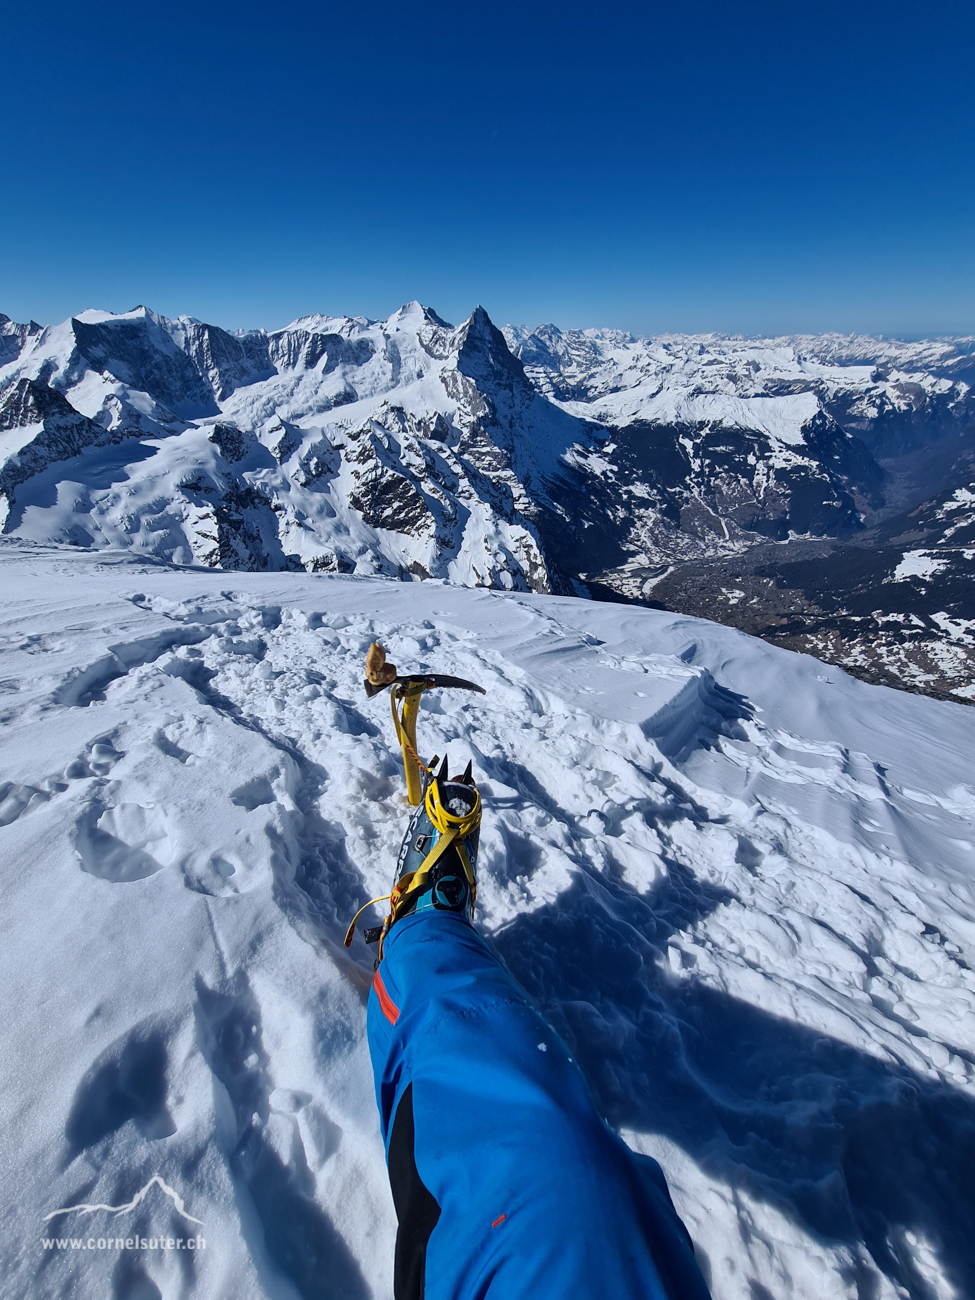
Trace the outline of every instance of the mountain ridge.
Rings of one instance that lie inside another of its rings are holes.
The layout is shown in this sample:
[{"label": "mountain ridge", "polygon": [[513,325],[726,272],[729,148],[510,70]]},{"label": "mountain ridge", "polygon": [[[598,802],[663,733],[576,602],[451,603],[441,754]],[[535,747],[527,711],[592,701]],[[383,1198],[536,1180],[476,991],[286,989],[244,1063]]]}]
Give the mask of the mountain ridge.
[{"label": "mountain ridge", "polygon": [[[734,575],[757,549],[823,543],[831,554],[896,513],[965,483],[975,411],[975,339],[902,341],[835,335],[755,339],[717,334],[637,336],[619,330],[498,329],[480,305],[457,327],[415,301],[383,320],[307,315],[280,329],[230,332],[185,315],[171,320],[142,305],[119,315],[90,309],[56,326],[20,325],[0,316],[0,491],[3,531],[26,539],[128,547],[175,562],[237,569],[367,573],[480,586],[697,607],[701,565]],[[970,684],[969,629],[961,628],[962,658],[937,681],[919,670],[900,684],[949,694]],[[735,622],[737,602],[712,593],[713,617]],[[963,598],[950,617],[975,615]],[[796,617],[813,611],[796,596]]]}]

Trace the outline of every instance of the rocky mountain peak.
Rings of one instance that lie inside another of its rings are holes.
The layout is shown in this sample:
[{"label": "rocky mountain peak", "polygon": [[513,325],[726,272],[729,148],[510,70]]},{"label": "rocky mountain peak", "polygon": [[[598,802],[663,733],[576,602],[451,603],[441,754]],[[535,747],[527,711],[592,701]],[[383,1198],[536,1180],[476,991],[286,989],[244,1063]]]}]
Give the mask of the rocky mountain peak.
[{"label": "rocky mountain peak", "polygon": [[32,320],[27,324],[16,323],[0,312],[0,366],[4,365],[20,356],[28,340],[37,336],[42,332],[43,327]]},{"label": "rocky mountain peak", "polygon": [[[701,568],[702,611],[769,608],[771,587],[761,572],[747,593],[729,577],[725,600],[707,574],[741,572],[747,554],[774,543],[769,555],[866,536],[881,516],[909,509],[951,486],[970,495],[970,482],[957,477],[975,425],[970,340],[935,340],[916,344],[835,336],[754,339],[716,335],[637,337],[620,330],[496,327],[481,305],[457,328],[416,301],[384,320],[312,314],[282,329],[230,332],[187,316],[169,320],[142,306],[119,316],[94,309],[46,330],[0,318],[0,488],[5,504],[0,530],[30,538],[129,547],[179,563],[437,578],[465,585],[563,592],[645,602],[685,589],[689,565]],[[901,568],[897,547],[936,547],[944,573],[967,574],[968,535],[952,497],[935,500],[932,529],[948,511],[943,541],[910,541],[915,519],[885,545],[893,556],[875,586],[878,609],[918,574],[887,582]],[[931,612],[968,620],[966,598]],[[933,623],[923,635],[944,639],[947,624]],[[43,492],[27,481],[44,473]]]},{"label": "rocky mountain peak", "polygon": [[423,305],[417,300],[411,300],[394,313],[390,320],[399,324],[413,324],[417,326],[430,325],[442,329],[449,330],[454,329],[452,325],[445,321],[432,309]]},{"label": "rocky mountain peak", "polygon": [[458,370],[476,383],[484,383],[492,386],[501,385],[508,389],[519,389],[526,395],[530,395],[532,390],[521,362],[512,354],[502,333],[493,323],[484,308],[478,305],[464,324],[457,331],[455,337]]},{"label": "rocky mountain peak", "polygon": [[0,400],[0,431],[29,427],[50,418],[76,418],[79,414],[61,393],[56,390],[23,377],[15,383],[5,392]]}]

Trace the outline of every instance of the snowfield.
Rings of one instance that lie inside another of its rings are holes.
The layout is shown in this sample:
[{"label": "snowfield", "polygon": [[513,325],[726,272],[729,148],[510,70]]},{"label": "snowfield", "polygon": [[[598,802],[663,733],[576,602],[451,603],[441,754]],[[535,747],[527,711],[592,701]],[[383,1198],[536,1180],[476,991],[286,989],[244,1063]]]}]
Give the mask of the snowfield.
[{"label": "snowfield", "polygon": [[117,550],[92,551],[1,540],[0,811],[4,1049],[0,1057],[4,1199],[0,1292],[13,1297],[110,1297],[114,1300],[391,1297],[394,1224],[364,1035],[374,949],[341,941],[355,908],[387,889],[408,810],[385,695],[367,702],[361,683],[366,646],[378,639],[401,670],[434,669],[479,681],[487,697],[445,691],[425,697],[419,724],[420,753],[473,761],[484,799],[477,922],[583,1065],[600,1110],[633,1147],[659,1158],[718,1300],[959,1299],[975,1295],[975,712],[872,685],[719,625],[632,606],[365,577],[182,569]]}]

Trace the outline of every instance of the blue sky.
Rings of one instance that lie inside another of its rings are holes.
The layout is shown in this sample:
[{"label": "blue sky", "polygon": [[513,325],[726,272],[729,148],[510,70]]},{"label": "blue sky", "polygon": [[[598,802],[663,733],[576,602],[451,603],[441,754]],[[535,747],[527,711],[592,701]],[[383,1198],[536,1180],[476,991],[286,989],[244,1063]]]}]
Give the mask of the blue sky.
[{"label": "blue sky", "polygon": [[975,332],[975,101],[971,68],[975,15],[972,4],[786,0],[566,3],[422,4],[171,0],[166,6],[50,0],[43,6],[4,6],[0,309],[16,319],[59,320],[90,305],[121,311],[143,302],[168,316],[184,312],[230,327],[277,326],[312,310],[382,317],[414,297],[459,321],[480,301],[498,323],[616,326],[638,332],[705,330],[754,333],[835,330],[910,336]]}]

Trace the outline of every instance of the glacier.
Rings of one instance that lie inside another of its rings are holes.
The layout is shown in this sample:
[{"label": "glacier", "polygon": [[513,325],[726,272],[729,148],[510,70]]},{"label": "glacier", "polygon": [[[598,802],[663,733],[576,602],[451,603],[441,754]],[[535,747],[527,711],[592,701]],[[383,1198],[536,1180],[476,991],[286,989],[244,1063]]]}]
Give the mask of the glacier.
[{"label": "glacier", "polygon": [[[973,874],[975,733],[969,708],[877,686],[719,624],[656,609],[454,582],[451,573],[410,584],[363,572],[237,571],[176,563],[151,551],[151,533],[125,533],[106,504],[96,549],[17,534],[1,537],[0,830],[7,883],[0,906],[5,1007],[2,1071],[5,1295],[137,1298],[390,1297],[395,1226],[363,1032],[373,950],[341,939],[355,908],[388,889],[407,810],[385,696],[368,702],[361,685],[365,647],[379,639],[401,667],[450,672],[483,684],[486,698],[446,692],[425,699],[418,728],[421,751],[473,759],[484,799],[477,923],[582,1064],[600,1111],[633,1147],[660,1160],[714,1290],[723,1300],[954,1299],[975,1293],[975,940]],[[145,403],[113,427],[105,410],[129,412],[123,380],[86,376],[77,410],[107,437],[84,452],[108,479],[152,493],[129,454],[143,440],[126,421],[168,421],[175,412]],[[149,436],[153,459],[184,438],[214,475],[235,444],[209,441],[221,418]],[[564,429],[554,418],[530,465],[540,467]],[[270,439],[237,421],[246,456]],[[167,1249],[164,1242],[199,1235],[205,1248]],[[242,347],[234,366],[262,363]]]}]

